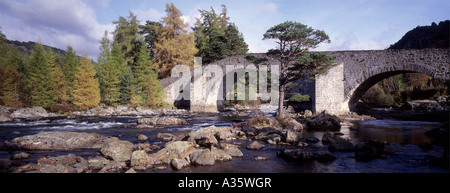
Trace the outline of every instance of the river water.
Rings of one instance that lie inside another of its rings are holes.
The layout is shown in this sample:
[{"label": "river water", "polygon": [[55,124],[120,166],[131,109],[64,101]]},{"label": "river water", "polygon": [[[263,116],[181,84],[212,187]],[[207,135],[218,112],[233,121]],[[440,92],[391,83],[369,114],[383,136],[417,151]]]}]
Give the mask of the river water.
[{"label": "river water", "polygon": [[[424,135],[425,131],[442,127],[443,123],[433,122],[386,120],[372,120],[368,121],[355,121],[352,127],[342,127],[340,131],[344,138],[348,138],[354,143],[363,142],[369,139],[375,139],[387,142],[386,149],[397,155],[390,155],[383,159],[376,159],[365,162],[356,161],[353,157],[353,152],[331,152],[338,159],[327,163],[320,163],[316,161],[304,162],[288,162],[276,156],[277,152],[286,148],[300,148],[297,147],[265,144],[265,148],[256,151],[245,148],[251,141],[243,140],[235,140],[230,143],[240,144],[244,158],[234,158],[230,162],[217,163],[213,166],[192,166],[179,171],[175,171],[170,168],[163,170],[147,170],[146,172],[188,172],[201,173],[205,172],[224,173],[376,173],[380,172],[387,173],[406,173],[410,172],[419,173],[449,173],[448,169],[433,167],[427,163],[431,156],[441,156],[444,150],[442,146],[434,145],[430,148],[424,149],[418,145],[431,142],[430,138]],[[7,123],[0,123],[0,141],[10,140],[17,137],[35,134],[46,131],[66,131],[96,133],[107,136],[115,136],[122,140],[127,140],[135,144],[142,143],[137,140],[136,135],[141,134],[148,136],[148,143],[163,146],[165,143],[156,138],[157,133],[163,132],[170,133],[187,132],[212,125],[219,126],[230,126],[239,120],[229,118],[227,113],[205,114],[178,116],[188,119],[189,125],[170,127],[161,127],[142,129],[134,127],[140,116],[88,117],[82,118],[46,119],[28,122],[17,120]],[[71,153],[87,158],[101,155],[99,151],[72,152],[28,152],[33,156],[25,161],[36,162],[37,158],[63,155]],[[328,152],[326,145],[320,143],[310,144],[306,149],[315,152]],[[8,159],[15,153],[20,151],[0,151],[0,159]],[[305,132],[304,137],[313,136],[321,140],[323,132]],[[267,161],[252,162],[255,156],[268,157]]]}]

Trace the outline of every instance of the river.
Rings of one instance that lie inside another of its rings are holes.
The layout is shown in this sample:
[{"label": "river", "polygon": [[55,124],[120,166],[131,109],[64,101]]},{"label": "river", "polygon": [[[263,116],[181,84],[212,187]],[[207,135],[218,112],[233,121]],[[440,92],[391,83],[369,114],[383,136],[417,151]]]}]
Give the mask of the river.
[{"label": "river", "polygon": [[[348,138],[354,143],[363,142],[369,139],[375,139],[387,142],[386,149],[396,154],[390,155],[383,159],[376,159],[366,162],[356,161],[353,157],[353,152],[331,152],[338,159],[327,163],[321,163],[314,161],[298,163],[286,161],[276,156],[277,152],[286,148],[299,148],[286,146],[265,144],[265,148],[255,151],[244,148],[251,142],[244,140],[236,140],[231,143],[240,144],[244,158],[234,158],[230,162],[217,163],[213,166],[193,166],[177,171],[171,169],[157,170],[149,170],[145,172],[188,172],[201,173],[205,172],[222,173],[376,173],[380,172],[387,173],[449,173],[448,169],[430,166],[427,162],[433,156],[441,156],[444,150],[442,146],[434,145],[425,149],[418,145],[430,143],[431,139],[424,134],[425,131],[442,127],[443,123],[437,122],[407,121],[390,120],[371,120],[367,121],[354,121],[352,127],[343,126],[340,131],[344,138]],[[141,116],[94,117],[53,119],[44,119],[36,121],[24,121],[18,120],[0,124],[0,141],[10,140],[17,137],[35,134],[46,131],[67,131],[96,133],[107,136],[115,136],[122,140],[127,140],[135,144],[142,143],[137,140],[136,135],[141,134],[146,135],[149,143],[163,146],[165,143],[156,138],[157,133],[164,132],[168,133],[187,132],[212,125],[219,126],[229,126],[238,120],[229,118],[227,113],[205,114],[178,116],[188,119],[189,125],[170,127],[161,127],[145,129],[137,128],[133,126]],[[36,163],[37,158],[64,155],[71,153],[87,158],[100,155],[100,151],[50,152],[28,152],[33,156],[23,161]],[[316,152],[328,152],[327,147],[320,142],[309,145],[306,149]],[[8,159],[15,153],[20,151],[0,151],[0,159]],[[321,139],[324,132],[305,132],[304,137],[313,136]],[[251,160],[257,156],[267,157],[268,160],[255,162]]]}]

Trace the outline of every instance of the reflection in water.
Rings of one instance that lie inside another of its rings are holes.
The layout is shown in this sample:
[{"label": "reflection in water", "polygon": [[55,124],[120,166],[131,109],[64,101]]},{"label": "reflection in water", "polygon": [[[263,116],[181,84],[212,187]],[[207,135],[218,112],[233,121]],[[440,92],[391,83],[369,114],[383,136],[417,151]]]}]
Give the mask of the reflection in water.
[{"label": "reflection in water", "polygon": [[354,123],[356,129],[349,128],[351,135],[352,141],[358,142],[365,141],[369,139],[375,139],[380,141],[384,141],[389,143],[406,144],[411,144],[418,145],[422,143],[430,143],[431,139],[427,137],[424,133],[425,132],[432,129],[441,127],[443,124],[436,122],[409,121],[387,120],[370,120],[368,121],[362,121]]}]

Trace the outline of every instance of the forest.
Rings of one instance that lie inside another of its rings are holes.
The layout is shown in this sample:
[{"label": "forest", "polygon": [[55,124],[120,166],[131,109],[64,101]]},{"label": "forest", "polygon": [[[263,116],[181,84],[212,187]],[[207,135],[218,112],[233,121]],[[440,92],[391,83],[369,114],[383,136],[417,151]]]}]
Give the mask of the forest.
[{"label": "forest", "polygon": [[[193,56],[200,56],[206,64],[234,55],[248,53],[248,46],[245,42],[242,34],[228,16],[226,6],[222,4],[222,9],[219,14],[212,8],[208,10],[199,10],[201,15],[191,28],[181,19],[182,13],[172,3],[168,3],[165,10],[167,15],[163,17],[158,21],[139,21],[134,13],[130,11],[127,17],[120,16],[117,21],[113,21],[116,30],[110,32],[106,31],[100,41],[100,54],[95,62],[84,52],[80,57],[70,45],[65,51],[47,46],[42,43],[11,41],[3,34],[0,27],[0,105],[16,108],[34,106],[41,106],[50,111],[59,112],[90,109],[102,104],[110,106],[122,105],[139,106],[145,106],[153,108],[171,107],[163,102],[163,89],[158,80],[170,76],[170,71],[173,66],[180,64],[193,66]],[[111,33],[113,38],[108,38]]]}]

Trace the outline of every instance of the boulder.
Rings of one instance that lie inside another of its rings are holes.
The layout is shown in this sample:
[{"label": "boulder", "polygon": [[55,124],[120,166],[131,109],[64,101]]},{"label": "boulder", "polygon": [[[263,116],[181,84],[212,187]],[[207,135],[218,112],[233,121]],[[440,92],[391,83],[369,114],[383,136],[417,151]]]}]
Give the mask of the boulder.
[{"label": "boulder", "polygon": [[139,134],[136,136],[139,141],[145,141],[149,138],[147,136],[140,134]]},{"label": "boulder", "polygon": [[174,139],[176,137],[172,134],[168,133],[158,133],[157,136],[158,139],[162,139],[164,141],[170,141]]},{"label": "boulder", "polygon": [[293,144],[294,143],[298,142],[301,138],[301,134],[298,132],[289,130],[287,131],[286,132],[286,142],[289,143]]},{"label": "boulder", "polygon": [[101,148],[101,152],[105,157],[110,158],[116,161],[121,162],[127,161],[130,160],[132,152],[134,146],[131,142],[125,141],[120,140],[114,137],[113,137],[108,140],[107,141],[105,145]]},{"label": "boulder", "polygon": [[185,159],[180,159],[176,158],[172,160],[171,163],[172,167],[177,170],[181,170],[183,168],[187,166],[189,166],[190,163]]},{"label": "boulder", "polygon": [[325,144],[327,144],[339,141],[347,141],[349,140],[342,137],[339,136],[339,133],[338,135],[334,134],[332,134],[329,132],[325,132],[323,135],[322,139],[322,143]]},{"label": "boulder", "polygon": [[294,118],[286,118],[281,121],[281,122],[284,126],[285,129],[291,130],[295,131],[300,132],[303,130],[303,125],[295,120]]},{"label": "boulder", "polygon": [[258,150],[265,147],[264,145],[259,143],[258,141],[255,141],[253,142],[247,146],[247,149],[254,150]]},{"label": "boulder", "polygon": [[107,163],[99,172],[100,173],[120,173],[126,168],[126,164],[123,162],[119,162],[114,160]]},{"label": "boulder", "polygon": [[307,137],[306,140],[306,142],[312,143],[316,143],[320,141],[318,138],[314,137]]},{"label": "boulder", "polygon": [[12,121],[12,118],[11,118],[9,113],[0,113],[0,123],[4,122],[8,122]]},{"label": "boulder", "polygon": [[172,125],[180,125],[187,124],[187,122],[185,119],[181,118],[172,117],[168,116],[164,116],[162,117],[158,117],[146,118],[138,119],[138,127],[154,126],[159,125],[167,126]]},{"label": "boulder", "polygon": [[67,132],[40,132],[42,133],[15,138],[10,142],[16,146],[20,149],[33,150],[71,150],[94,149],[100,149],[103,145],[107,137],[97,134],[89,133]]},{"label": "boulder", "polygon": [[333,155],[329,153],[314,153],[314,159],[321,163],[328,162],[336,160],[336,157]]},{"label": "boulder", "polygon": [[236,135],[232,130],[231,128],[227,127],[219,127],[211,126],[209,127],[205,127],[189,133],[188,136],[190,139],[194,141],[201,146],[210,148],[209,147],[218,145],[218,141],[217,138],[221,139],[226,140],[232,139],[236,137]]},{"label": "boulder", "polygon": [[12,113],[11,113],[10,117],[14,119],[15,118],[28,119],[32,119],[42,117],[48,117],[49,115],[45,109],[39,106],[35,106],[31,108],[22,108],[18,109]]},{"label": "boulder", "polygon": [[215,161],[215,158],[213,153],[208,149],[197,149],[199,150],[195,150],[190,156],[190,159],[193,165],[201,166],[205,166],[210,165],[208,166],[214,165]]},{"label": "boulder", "polygon": [[274,118],[271,118],[263,116],[256,116],[258,117],[254,117],[247,121],[247,125],[254,128],[259,129],[267,127],[277,127],[281,124]]},{"label": "boulder", "polygon": [[211,153],[212,153],[215,160],[216,161],[223,162],[230,161],[232,160],[232,156],[230,155],[225,151],[221,149],[213,148],[212,147]]},{"label": "boulder", "polygon": [[323,144],[327,144],[332,142],[333,140],[334,142],[333,135],[331,133],[327,132],[325,132],[322,137],[322,140],[321,140]]},{"label": "boulder", "polygon": [[157,161],[169,160],[169,162],[175,158],[182,159],[189,157],[190,154],[196,150],[193,143],[188,141],[177,141],[166,144],[166,147],[151,155],[149,156]]},{"label": "boulder", "polygon": [[97,170],[102,169],[108,162],[109,164],[109,160],[106,159],[106,158],[99,156],[95,156],[97,157],[89,158],[88,161],[88,165],[89,169],[93,170]]},{"label": "boulder", "polygon": [[58,157],[42,158],[38,159],[39,173],[80,173],[84,172],[88,170],[88,162],[83,158],[79,156],[77,156],[73,154],[67,154],[69,155],[56,156]]},{"label": "boulder", "polygon": [[371,160],[375,158],[381,158],[385,157],[384,147],[384,143],[374,140],[369,140],[364,143],[360,143],[355,146],[355,151],[354,155],[356,160],[359,161],[367,161]]},{"label": "boulder", "polygon": [[242,152],[242,151],[239,150],[237,145],[222,143],[221,144],[221,148],[228,154],[233,157],[242,157],[244,156]]},{"label": "boulder", "polygon": [[130,167],[138,166],[142,166],[146,168],[151,167],[155,162],[155,160],[148,155],[145,150],[136,150],[131,154]]},{"label": "boulder", "polygon": [[410,100],[412,101],[408,101],[401,106],[400,108],[406,110],[420,111],[421,110],[435,110],[439,108],[440,106],[439,102],[438,102],[434,100]]},{"label": "boulder", "polygon": [[12,160],[27,159],[31,157],[31,155],[25,152],[22,152],[14,154],[11,158]]},{"label": "boulder", "polygon": [[317,131],[336,131],[340,130],[341,126],[340,124],[341,120],[336,116],[325,113],[325,111],[312,118],[308,118],[308,123],[307,121],[308,129],[309,129]]},{"label": "boulder", "polygon": [[328,146],[328,150],[331,151],[339,151],[343,152],[348,151],[354,151],[355,148],[353,144],[349,141],[334,141]]},{"label": "boulder", "polygon": [[280,157],[281,157],[286,160],[293,161],[303,161],[312,160],[314,159],[314,155],[310,151],[306,151],[301,149],[286,149],[282,151],[280,151],[276,154]]}]

